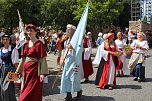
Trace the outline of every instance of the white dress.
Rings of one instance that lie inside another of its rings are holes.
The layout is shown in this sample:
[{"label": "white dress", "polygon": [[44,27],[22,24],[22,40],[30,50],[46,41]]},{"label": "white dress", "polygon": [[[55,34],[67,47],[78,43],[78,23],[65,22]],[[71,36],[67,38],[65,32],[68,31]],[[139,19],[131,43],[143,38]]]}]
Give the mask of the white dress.
[{"label": "white dress", "polygon": [[124,50],[124,46],[126,43],[125,39],[121,40],[117,39],[116,38],[115,43],[118,47],[120,51],[121,50],[123,53],[122,57],[121,55],[120,58],[121,62],[122,60],[123,66],[122,70],[128,70],[126,61],[126,57],[124,53],[125,53]]}]

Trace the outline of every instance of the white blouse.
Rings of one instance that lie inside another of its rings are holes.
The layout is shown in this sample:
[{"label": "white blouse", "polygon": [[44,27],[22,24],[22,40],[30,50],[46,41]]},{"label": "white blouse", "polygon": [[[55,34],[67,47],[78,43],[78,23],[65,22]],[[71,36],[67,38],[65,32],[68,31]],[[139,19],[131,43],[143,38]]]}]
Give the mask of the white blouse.
[{"label": "white blouse", "polygon": [[[19,63],[19,54],[17,49],[15,48],[14,48],[11,55],[12,63],[14,63],[12,64]],[[11,45],[9,45],[8,49],[1,48],[0,51],[0,57],[1,57],[1,51],[2,51],[2,53],[8,53],[6,52],[11,51]],[[0,63],[2,63],[2,59],[0,58]],[[1,49],[2,49],[2,50],[1,50]]]},{"label": "white blouse", "polygon": [[[148,50],[149,48],[148,42],[146,40],[142,41],[140,41],[136,39],[136,41],[135,39],[131,45],[132,48],[136,46],[137,45],[140,47],[144,48]],[[145,53],[146,51],[139,48],[135,49],[134,48],[133,52],[138,53]]]},{"label": "white blouse", "polygon": [[121,40],[117,39],[116,38],[115,43],[118,47],[119,49],[122,48],[122,50],[125,44],[126,44],[126,40],[125,39]]}]

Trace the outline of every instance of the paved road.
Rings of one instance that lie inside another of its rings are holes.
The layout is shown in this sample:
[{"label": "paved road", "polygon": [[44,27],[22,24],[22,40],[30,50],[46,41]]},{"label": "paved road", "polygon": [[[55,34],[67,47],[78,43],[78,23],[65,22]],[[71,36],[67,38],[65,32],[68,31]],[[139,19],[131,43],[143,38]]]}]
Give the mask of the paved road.
[{"label": "paved road", "polygon": [[[90,78],[91,82],[87,84],[82,84],[83,94],[81,101],[152,101],[152,50],[150,50],[147,52],[147,56],[146,61],[144,64],[146,68],[146,82],[141,82],[141,83],[133,81],[133,77],[130,77],[129,75],[129,71],[125,71],[125,77],[117,77],[117,87],[111,91],[107,89],[103,90],[94,85],[94,81],[97,69],[95,65],[94,68],[94,74],[90,76]],[[59,93],[60,77],[57,84],[57,85],[58,86],[51,90],[52,84],[55,78],[56,72],[58,70],[59,66],[56,66],[56,56],[53,55],[55,54],[49,54],[47,58],[50,71],[51,75],[49,75],[49,82],[48,84],[44,84],[43,95],[44,93],[43,101],[63,101],[63,99],[65,96],[65,94],[61,94]],[[97,50],[93,49],[93,56],[95,53],[96,51]],[[76,94],[73,95],[76,96]],[[128,63],[128,60],[127,61]]]}]

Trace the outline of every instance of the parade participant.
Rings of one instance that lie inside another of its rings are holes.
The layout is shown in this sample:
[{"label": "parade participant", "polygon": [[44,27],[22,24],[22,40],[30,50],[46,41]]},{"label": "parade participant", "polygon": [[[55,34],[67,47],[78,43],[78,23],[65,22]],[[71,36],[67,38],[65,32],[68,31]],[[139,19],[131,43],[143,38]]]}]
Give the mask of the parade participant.
[{"label": "parade participant", "polygon": [[13,81],[9,81],[7,80],[7,76],[8,72],[13,71],[11,72],[15,72],[16,69],[19,62],[19,55],[17,49],[16,49],[9,44],[10,43],[10,39],[9,35],[6,35],[6,34],[2,36],[2,43],[3,45],[1,49],[0,50],[0,58],[1,56],[0,61],[1,66],[0,69],[2,70],[0,82],[1,82],[1,100],[4,101],[16,101],[15,92],[15,86]]},{"label": "parade participant", "polygon": [[90,41],[91,45],[92,48],[93,46],[92,33],[91,32],[87,32],[87,36]]},{"label": "parade participant", "polygon": [[145,80],[145,71],[143,66],[142,65],[144,61],[145,57],[145,52],[149,49],[148,42],[147,42],[145,34],[143,32],[139,32],[137,35],[137,39],[133,41],[132,45],[131,43],[131,48],[133,49],[131,57],[129,63],[128,68],[129,68],[132,75],[136,77],[136,78],[133,80],[138,81],[140,82]]},{"label": "parade participant", "polygon": [[111,90],[116,86],[116,80],[115,69],[117,66],[117,56],[119,56],[123,53],[122,52],[118,50],[118,48],[114,42],[113,40],[114,38],[114,33],[109,33],[105,36],[105,41],[100,45],[97,51],[96,57],[95,58],[93,62],[93,64],[98,64],[99,66],[96,77],[95,84],[99,86],[99,87],[103,89],[107,87],[108,86],[110,91]]},{"label": "parade participant", "polygon": [[62,44],[62,35],[64,34],[58,34],[58,37],[56,43],[57,56],[57,65],[60,65],[60,60],[62,48],[61,42]]},{"label": "parade participant", "polygon": [[92,64],[91,57],[92,48],[90,39],[86,36],[85,36],[83,40],[83,46],[84,50],[82,56],[82,60],[83,66],[84,76],[85,80],[84,83],[88,83],[89,81],[89,76],[93,74],[93,68]]},{"label": "parade participant", "polygon": [[104,40],[102,36],[104,35],[100,32],[99,31],[98,37],[96,43],[97,46],[101,45]]},{"label": "parade participant", "polygon": [[126,57],[124,53],[124,46],[126,45],[126,41],[127,40],[123,39],[123,33],[122,32],[118,32],[117,35],[117,40],[116,38],[115,43],[118,47],[120,51],[121,50],[123,53],[123,55],[119,57],[118,61],[119,59],[118,64],[118,65],[116,69],[117,71],[117,76],[120,77],[118,76],[123,76],[124,75],[123,70],[125,70],[127,67],[126,61]]},{"label": "parade participant", "polygon": [[30,39],[31,40],[26,41],[26,42],[23,47],[21,54],[22,57],[18,67],[16,71],[18,74],[22,74],[23,76],[23,80],[21,90],[21,96],[20,96],[18,101],[42,101],[42,86],[45,75],[49,74],[48,73],[48,71],[46,57],[47,56],[45,48],[42,41],[38,40],[36,36],[37,34],[37,29],[34,25],[30,24],[29,23],[26,27],[26,32]]},{"label": "parade participant", "polygon": [[82,71],[81,72],[80,64],[79,67],[74,64],[75,62],[75,51],[72,46],[73,45],[69,44],[70,40],[72,37],[76,29],[76,27],[70,24],[69,25],[68,23],[66,32],[69,38],[67,41],[66,49],[62,51],[61,59],[61,63],[62,65],[64,61],[63,71],[61,79],[60,93],[67,93],[67,96],[65,97],[65,101],[71,101],[72,99],[72,95],[71,93],[77,92],[77,97],[76,97],[77,99],[81,98],[82,93],[81,86],[80,84]]}]

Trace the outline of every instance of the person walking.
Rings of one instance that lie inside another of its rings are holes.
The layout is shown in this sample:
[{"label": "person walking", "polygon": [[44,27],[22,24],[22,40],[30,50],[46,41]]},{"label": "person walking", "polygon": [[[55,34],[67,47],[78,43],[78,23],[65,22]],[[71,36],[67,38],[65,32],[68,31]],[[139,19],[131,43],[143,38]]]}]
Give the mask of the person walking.
[{"label": "person walking", "polygon": [[92,48],[90,39],[86,36],[85,36],[83,40],[83,46],[84,50],[82,56],[82,60],[83,66],[84,76],[85,80],[84,83],[89,83],[89,76],[93,74],[93,68],[92,64],[91,57]]},{"label": "person walking", "polygon": [[139,32],[137,35],[137,39],[133,41],[132,45],[131,43],[132,53],[131,58],[130,58],[128,67],[130,71],[131,74],[135,77],[134,80],[140,82],[145,81],[145,69],[143,65],[142,65],[145,59],[145,54],[148,49],[149,49],[148,42],[147,42],[145,34],[143,32]]},{"label": "person walking", "polygon": [[[70,101],[74,98],[72,98],[72,93],[77,92],[77,97],[76,95],[75,99],[80,99],[82,95],[82,89],[80,84],[81,80],[82,70],[81,71],[82,65],[82,64],[77,65],[73,64],[75,63],[75,51],[70,43],[69,43],[76,29],[76,27],[70,24],[69,25],[68,23],[66,32],[69,38],[67,41],[66,49],[62,51],[61,59],[60,61],[62,65],[64,61],[63,70],[63,72],[61,78],[60,94],[61,93],[65,93],[67,94],[64,100],[66,101]],[[67,52],[69,53],[66,53]]]},{"label": "person walking", "polygon": [[96,86],[97,84],[100,88],[105,89],[107,87],[108,87],[110,91],[111,90],[116,86],[116,75],[115,75],[117,64],[118,59],[117,56],[121,56],[122,54],[121,50],[120,52],[117,46],[116,45],[113,40],[114,38],[114,33],[109,33],[105,36],[105,40],[98,48],[97,53],[93,62],[93,64],[97,64],[99,65],[96,77],[95,84]]},{"label": "person walking", "polygon": [[19,101],[42,101],[42,87],[44,79],[44,77],[48,74],[48,70],[46,58],[47,54],[46,55],[46,50],[42,41],[38,40],[36,36],[37,36],[37,30],[36,26],[32,25],[33,24],[28,24],[26,27],[27,35],[29,36],[30,40],[26,41],[26,42],[23,47],[23,49],[21,55],[22,57],[18,67],[16,71],[16,73],[24,75],[23,76],[23,80],[21,90],[21,95],[18,100]]},{"label": "person walking", "polygon": [[0,84],[1,82],[0,86],[1,84],[0,88],[1,92],[1,96],[0,100],[3,101],[16,101],[15,90],[15,86],[13,81],[8,81],[7,77],[8,73],[8,72],[12,71],[10,72],[15,72],[16,69],[18,65],[19,61],[19,54],[17,50],[17,49],[10,45],[10,36],[6,34],[2,36],[2,42],[3,46],[0,49],[0,62],[1,66],[0,68],[2,72],[0,75],[1,75]]},{"label": "person walking", "polygon": [[122,32],[118,32],[117,35],[117,40],[116,38],[115,43],[118,47],[120,51],[121,50],[123,53],[119,58],[118,56],[119,60],[118,58],[119,62],[118,60],[118,65],[116,69],[117,73],[118,78],[119,77],[124,75],[123,69],[124,71],[127,67],[126,61],[126,57],[124,53],[125,52],[124,47],[126,45],[126,41],[127,40],[123,39],[123,33]]}]

